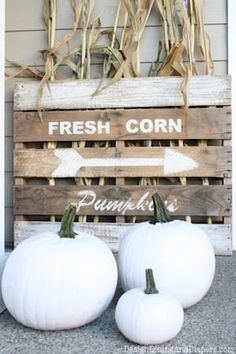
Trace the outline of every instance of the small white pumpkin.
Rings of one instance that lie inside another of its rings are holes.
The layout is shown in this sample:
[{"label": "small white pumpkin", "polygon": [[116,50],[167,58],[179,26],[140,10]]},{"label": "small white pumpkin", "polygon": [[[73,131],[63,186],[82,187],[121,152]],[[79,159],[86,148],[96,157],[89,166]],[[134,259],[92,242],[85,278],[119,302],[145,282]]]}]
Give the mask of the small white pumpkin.
[{"label": "small white pumpkin", "polygon": [[130,340],[136,343],[144,345],[153,345],[163,343],[174,338],[178,333],[181,330],[184,318],[184,313],[180,304],[172,295],[156,290],[152,269],[146,269],[146,290],[139,288],[130,290],[123,294],[119,300],[115,312],[115,319],[118,327],[122,334]]},{"label": "small white pumpkin", "polygon": [[129,229],[123,237],[120,243],[118,262],[119,274],[122,286],[125,291],[129,289],[145,286],[145,278],[143,273],[143,269],[152,268],[154,273],[154,277],[158,276],[156,283],[159,289],[170,293],[180,301],[181,305],[185,308],[189,307],[201,300],[210,287],[213,280],[215,269],[215,257],[213,248],[206,234],[198,227],[188,222],[176,220],[170,222],[170,219],[161,196],[157,193],[153,196],[154,208],[154,221],[137,224]]},{"label": "small white pumpkin", "polygon": [[81,326],[94,320],[106,309],[113,297],[117,283],[117,268],[115,260],[107,245],[96,237],[80,231],[73,232],[73,223],[76,212],[76,205],[70,204],[62,220],[61,228],[58,234],[50,232],[37,235],[24,241],[11,253],[4,270],[2,280],[2,292],[4,301],[8,310],[15,319],[26,326],[42,330],[62,330]]}]

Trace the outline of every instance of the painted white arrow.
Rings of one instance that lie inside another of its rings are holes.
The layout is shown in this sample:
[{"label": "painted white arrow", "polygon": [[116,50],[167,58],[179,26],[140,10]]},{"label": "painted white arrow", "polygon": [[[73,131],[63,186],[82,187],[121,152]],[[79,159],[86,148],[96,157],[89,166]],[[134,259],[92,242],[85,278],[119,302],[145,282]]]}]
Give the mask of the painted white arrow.
[{"label": "painted white arrow", "polygon": [[83,167],[115,167],[150,166],[148,167],[157,166],[163,166],[164,172],[167,175],[190,170],[197,168],[199,166],[197,162],[181,153],[166,147],[163,158],[83,158],[77,150],[73,149],[70,150],[66,149],[55,149],[54,152],[55,156],[60,159],[60,165],[56,168],[52,174],[52,177],[72,177],[76,176],[78,171]]}]

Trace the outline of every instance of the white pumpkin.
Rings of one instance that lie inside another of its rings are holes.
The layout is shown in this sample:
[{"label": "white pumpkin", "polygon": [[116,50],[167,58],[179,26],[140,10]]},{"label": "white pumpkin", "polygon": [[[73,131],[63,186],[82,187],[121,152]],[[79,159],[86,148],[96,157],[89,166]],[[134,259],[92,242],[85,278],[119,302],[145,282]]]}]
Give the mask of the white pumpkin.
[{"label": "white pumpkin", "polygon": [[119,329],[124,336],[133,342],[144,345],[151,345],[160,344],[172,339],[176,336],[181,329],[184,318],[184,313],[180,303],[171,295],[163,292],[159,292],[156,290],[152,270],[147,268],[146,273],[147,288],[145,290],[140,288],[136,289],[131,289],[121,296],[116,307],[115,316],[116,322]]},{"label": "white pumpkin", "polygon": [[15,319],[26,326],[42,330],[62,330],[81,326],[94,320],[106,309],[113,297],[117,283],[117,268],[115,260],[108,246],[96,237],[80,231],[73,232],[73,223],[76,212],[76,206],[71,204],[67,209],[62,221],[61,229],[58,234],[50,232],[40,234],[24,241],[11,253],[4,270],[2,280],[2,292],[4,301],[8,310]]},{"label": "white pumpkin", "polygon": [[184,308],[189,307],[201,300],[210,287],[213,280],[215,269],[215,257],[213,248],[206,234],[198,227],[188,222],[176,220],[170,221],[161,196],[156,193],[153,198],[155,219],[153,222],[145,222],[135,225],[129,229],[123,237],[120,244],[118,262],[119,274],[122,286],[124,290],[145,286],[145,278],[143,273],[143,269],[149,268],[153,269],[155,279],[158,289],[169,292],[178,299]]}]

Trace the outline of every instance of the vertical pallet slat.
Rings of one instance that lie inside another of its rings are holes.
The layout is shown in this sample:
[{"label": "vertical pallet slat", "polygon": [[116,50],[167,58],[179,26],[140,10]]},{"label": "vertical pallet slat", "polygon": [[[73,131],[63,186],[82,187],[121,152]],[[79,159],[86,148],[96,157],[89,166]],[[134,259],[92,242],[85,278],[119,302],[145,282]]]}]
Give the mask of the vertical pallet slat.
[{"label": "vertical pallet slat", "polygon": [[[86,143],[83,139],[83,141],[73,141],[72,144],[72,148],[84,148]],[[76,185],[82,185],[86,184],[86,180],[83,179],[85,178],[75,178],[75,181]],[[86,222],[86,216],[82,215],[79,215],[78,220],[80,222]]]},{"label": "vertical pallet slat", "polygon": [[[48,142],[46,145],[45,143],[43,147],[46,149],[56,149],[57,143],[55,142]],[[48,184],[51,186],[55,186],[56,184],[55,179],[53,178],[48,178]],[[56,220],[56,219],[55,215],[50,215],[50,220],[51,222],[55,222]]]},{"label": "vertical pallet slat", "polygon": [[[232,178],[224,177],[223,182],[224,185],[228,185],[231,186],[232,184]],[[225,224],[230,224],[231,226],[232,222],[232,216],[228,217],[224,217],[223,219]],[[223,142],[223,146],[227,146],[232,147],[232,142],[229,140],[224,140]]]},{"label": "vertical pallet slat", "polygon": [[[116,184],[117,186],[121,186],[125,184],[125,179],[121,177],[117,177],[116,180]],[[124,223],[125,221],[125,217],[123,216],[118,215],[117,217],[116,215],[116,223]],[[119,148],[123,148],[125,144],[124,143],[123,141],[116,141],[116,147]]]}]

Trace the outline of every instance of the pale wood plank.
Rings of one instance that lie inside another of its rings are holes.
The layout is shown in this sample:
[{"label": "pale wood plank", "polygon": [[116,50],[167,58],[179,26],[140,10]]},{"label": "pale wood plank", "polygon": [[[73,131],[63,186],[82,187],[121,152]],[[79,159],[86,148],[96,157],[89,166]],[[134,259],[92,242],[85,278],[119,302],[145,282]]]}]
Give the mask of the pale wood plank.
[{"label": "pale wood plank", "polygon": [[36,185],[27,185],[25,186],[15,186],[15,215],[62,215],[67,205],[73,200],[78,206],[78,215],[139,215],[152,216],[152,201],[151,197],[157,190],[162,194],[165,199],[166,205],[172,215],[185,216],[185,215],[198,216],[210,215],[213,216],[231,216],[231,186],[222,186],[212,185],[208,186],[200,185],[167,185],[151,186],[135,185],[115,186],[111,185],[101,186],[72,186],[60,185],[56,186]]},{"label": "pale wood plank", "polygon": [[[78,141],[84,140],[88,141],[117,140],[151,140],[155,139],[159,140],[166,139],[231,139],[231,111],[230,107],[217,108],[211,107],[209,108],[189,108],[187,111],[181,108],[174,108],[170,109],[164,108],[149,109],[109,110],[71,111],[48,111],[42,113],[42,123],[39,119],[38,112],[14,112],[14,142],[20,142],[64,141],[71,141],[75,139]],[[67,130],[63,128],[66,124],[70,126]],[[92,129],[86,128],[92,124]],[[76,124],[80,127],[76,129]]]},{"label": "pale wood plank", "polygon": [[[113,252],[118,252],[119,246],[119,242],[125,231],[133,225],[131,224],[119,224],[99,223],[95,224],[91,223],[75,223],[75,229],[81,230],[92,234],[100,238],[106,242]],[[211,241],[215,251],[216,255],[232,255],[231,234],[231,226],[224,224],[213,225],[201,224],[197,225],[204,231],[205,231]],[[14,232],[15,247],[16,246],[25,239],[39,233],[48,231],[57,232],[59,228],[60,223],[40,222],[15,222],[14,227],[15,231]]]},{"label": "pale wood plank", "polygon": [[[211,146],[203,147],[177,147],[173,148],[151,147],[104,148],[91,148],[71,149],[71,148],[51,150],[35,149],[24,149],[15,151],[15,162],[14,169],[16,177],[92,177],[147,177],[158,176],[203,177],[230,177],[231,173],[231,147],[225,147]],[[94,166],[90,165],[90,161],[94,161]],[[109,161],[113,161],[111,166],[109,166]],[[157,160],[150,160],[154,158],[159,159],[159,163]],[[189,159],[185,164],[185,158]]]},{"label": "pale wood plank", "polygon": [[[157,77],[153,78],[142,78],[122,79],[115,84],[110,86],[97,96],[92,96],[98,86],[100,81],[95,79],[87,80],[61,81],[49,83],[49,87],[45,86],[44,94],[41,101],[41,108],[46,110],[61,109],[100,108],[152,107],[175,106],[183,106],[184,103],[180,88],[183,79],[179,77]],[[230,105],[231,99],[230,81],[230,76],[206,76],[195,76],[190,79],[188,93],[190,106]],[[16,85],[14,99],[14,107],[16,111],[27,110],[38,110],[38,95],[39,83],[35,82],[29,82]],[[111,80],[106,80],[103,84],[108,84]]]},{"label": "pale wood plank", "polygon": [[[14,78],[6,81],[5,90],[5,99],[8,103],[13,102],[13,90],[16,84],[16,83],[23,82],[35,81],[35,79],[24,78]],[[227,74],[227,61],[225,60],[223,61],[214,61],[214,74],[218,76],[225,75]],[[102,77],[103,67],[102,63],[91,63],[91,78],[98,78]],[[147,77],[150,69],[151,62],[141,62],[141,77]],[[61,66],[60,73],[63,77],[67,78],[71,78],[71,70],[65,66]],[[205,75],[205,66],[204,62],[198,62],[198,75]],[[13,74],[19,71],[11,66],[6,65],[6,72]],[[35,62],[31,65],[41,71],[44,71],[44,66],[35,65]]]}]

